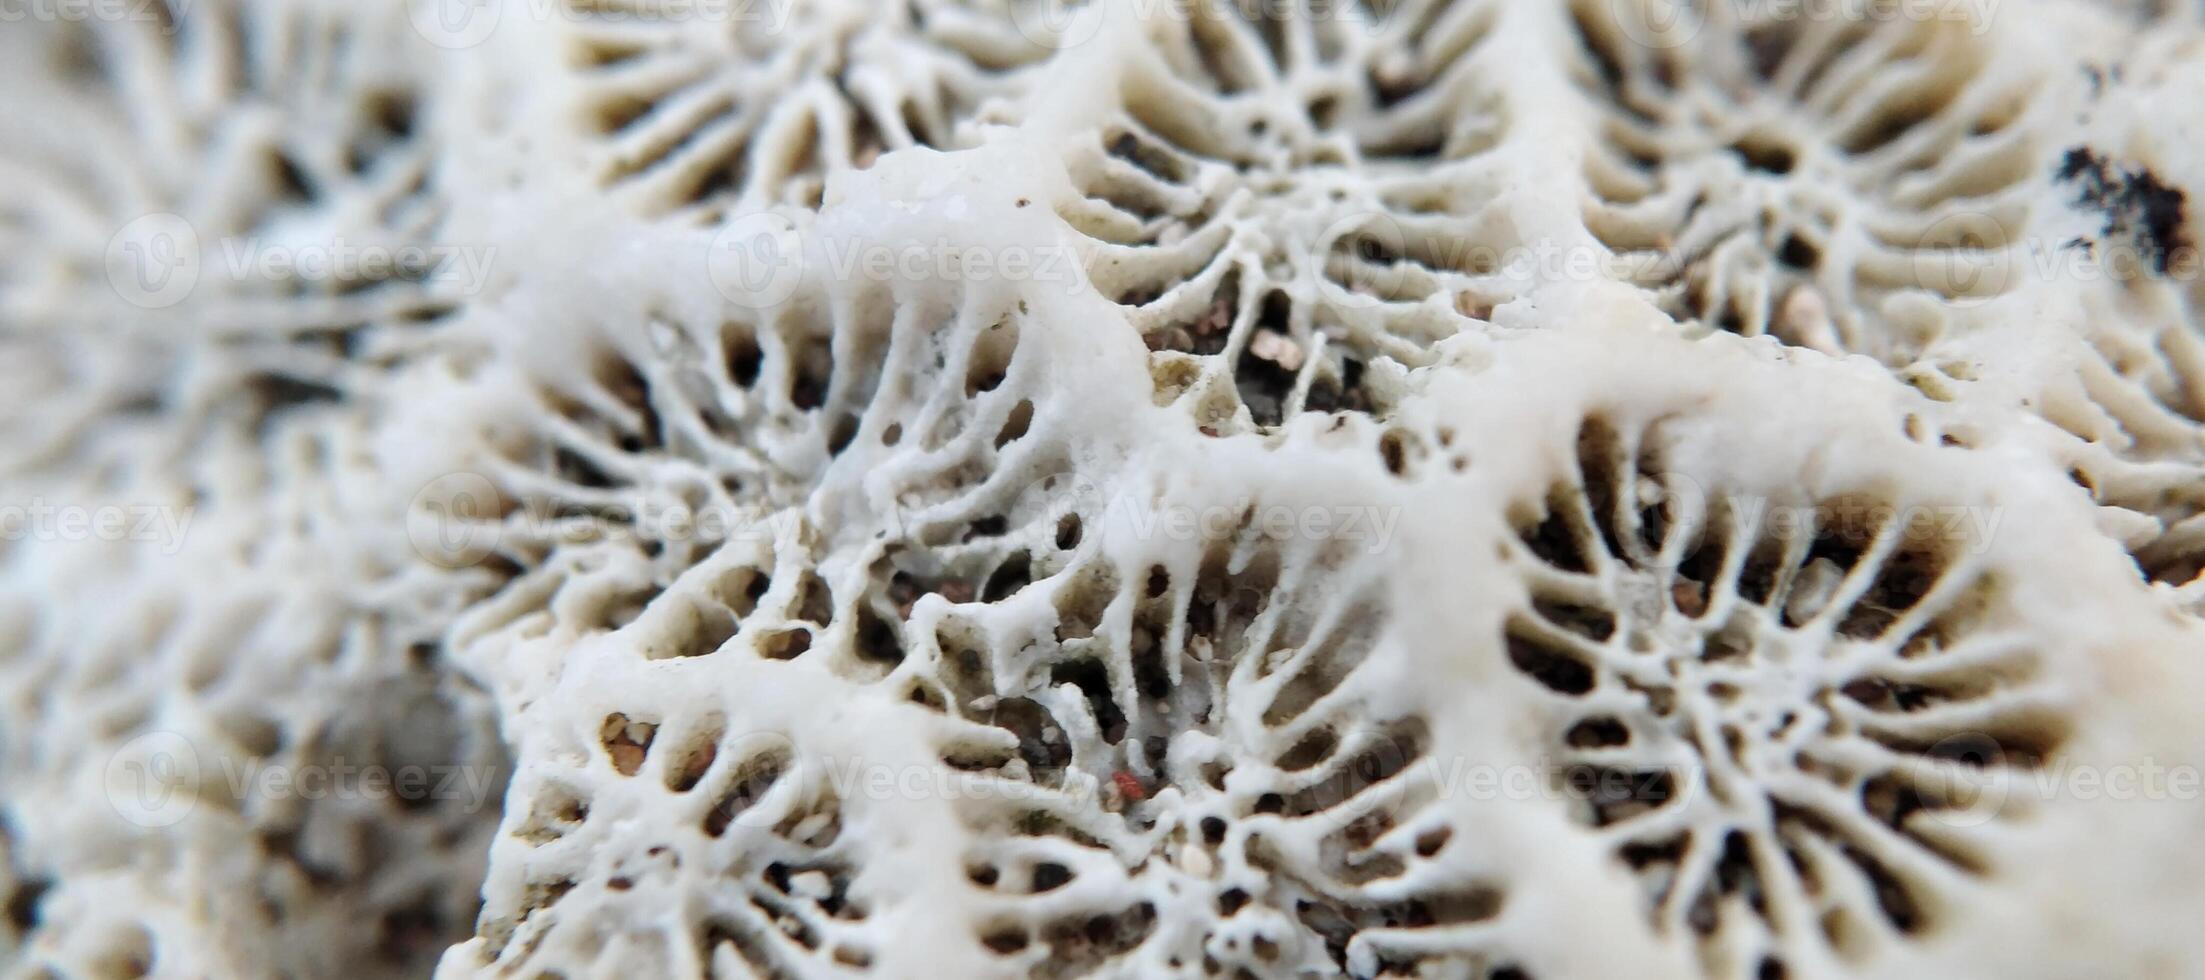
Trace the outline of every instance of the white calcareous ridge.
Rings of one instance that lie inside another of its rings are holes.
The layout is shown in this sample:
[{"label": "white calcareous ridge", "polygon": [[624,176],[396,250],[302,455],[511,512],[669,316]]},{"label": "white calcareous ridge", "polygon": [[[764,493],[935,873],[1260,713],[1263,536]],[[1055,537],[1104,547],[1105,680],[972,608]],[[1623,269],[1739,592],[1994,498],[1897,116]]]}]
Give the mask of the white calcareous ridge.
[{"label": "white calcareous ridge", "polygon": [[28,18],[0,32],[0,976],[1463,977],[2197,976],[2205,827],[2205,263],[2205,26],[2183,5],[2049,0],[1882,5],[1503,0],[1301,3],[979,0],[726,4],[545,0],[476,4],[205,0],[108,17]]}]

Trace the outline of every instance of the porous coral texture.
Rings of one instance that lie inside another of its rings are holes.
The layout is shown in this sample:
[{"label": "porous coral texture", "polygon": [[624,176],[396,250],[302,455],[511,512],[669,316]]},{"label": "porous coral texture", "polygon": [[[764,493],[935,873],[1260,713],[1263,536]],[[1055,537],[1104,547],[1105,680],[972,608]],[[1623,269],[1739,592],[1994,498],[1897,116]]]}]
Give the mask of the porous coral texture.
[{"label": "porous coral texture", "polygon": [[2179,5],[2041,0],[1884,5],[1521,0],[675,3],[667,0],[383,4],[201,0],[90,18],[31,17],[0,34],[0,973],[11,976],[1731,977],[2196,975],[2205,748],[2205,342],[2195,201],[2205,190],[2205,30]]}]

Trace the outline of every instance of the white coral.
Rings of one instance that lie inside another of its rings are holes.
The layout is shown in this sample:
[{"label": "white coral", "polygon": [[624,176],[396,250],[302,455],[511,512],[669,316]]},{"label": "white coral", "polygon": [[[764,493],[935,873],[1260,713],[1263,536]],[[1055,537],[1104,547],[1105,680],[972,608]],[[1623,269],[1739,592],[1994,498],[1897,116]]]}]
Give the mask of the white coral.
[{"label": "white coral", "polygon": [[[922,3],[357,5],[212,0],[160,16],[28,22],[0,38],[12,95],[0,108],[0,474],[0,951],[13,975],[1356,975],[2190,975],[2186,929],[2205,907],[2196,861],[2205,442],[2193,212],[2205,35],[2147,4],[1944,4],[1935,17],[1834,16],[1827,6],[1425,0],[1381,5]],[[456,265],[267,264],[344,245]],[[142,532],[96,532],[97,513],[146,518]]]}]

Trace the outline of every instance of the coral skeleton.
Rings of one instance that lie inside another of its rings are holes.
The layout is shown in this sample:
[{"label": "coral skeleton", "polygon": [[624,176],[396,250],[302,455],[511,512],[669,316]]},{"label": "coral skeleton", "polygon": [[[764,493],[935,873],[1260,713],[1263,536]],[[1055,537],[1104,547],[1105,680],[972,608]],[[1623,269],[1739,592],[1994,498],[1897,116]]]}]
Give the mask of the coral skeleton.
[{"label": "coral skeleton", "polygon": [[2205,977],[2205,786],[2205,25],[2195,4],[2013,0],[1878,4],[1655,0],[760,0],[155,0],[24,7],[0,33],[0,977],[1689,977]]}]

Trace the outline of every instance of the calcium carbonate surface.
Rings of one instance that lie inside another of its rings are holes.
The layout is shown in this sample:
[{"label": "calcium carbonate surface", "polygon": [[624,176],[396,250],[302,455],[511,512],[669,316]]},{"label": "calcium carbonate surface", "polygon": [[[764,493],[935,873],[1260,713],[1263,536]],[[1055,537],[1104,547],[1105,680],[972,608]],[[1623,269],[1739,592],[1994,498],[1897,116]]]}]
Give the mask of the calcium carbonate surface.
[{"label": "calcium carbonate surface", "polygon": [[1647,0],[422,0],[153,0],[25,5],[0,30],[0,967],[6,977],[1466,977],[2205,976],[2193,933],[2205,914],[2205,371],[2205,32],[2196,9],[2171,2]]}]

